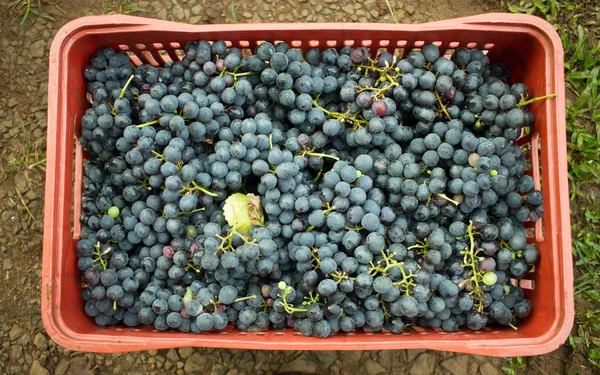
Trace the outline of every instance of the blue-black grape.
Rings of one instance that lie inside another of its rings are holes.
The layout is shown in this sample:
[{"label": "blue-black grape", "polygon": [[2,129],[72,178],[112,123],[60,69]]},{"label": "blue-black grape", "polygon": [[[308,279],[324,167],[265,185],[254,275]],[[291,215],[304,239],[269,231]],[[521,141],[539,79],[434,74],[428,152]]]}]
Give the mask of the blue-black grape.
[{"label": "blue-black grape", "polygon": [[[543,216],[543,198],[532,177],[526,175],[527,157],[515,143],[524,126],[531,126],[536,118],[520,103],[529,91],[521,82],[508,87],[509,71],[501,62],[492,65],[480,49],[457,48],[450,60],[441,56],[438,46],[427,44],[398,61],[387,51],[373,59],[380,70],[362,71],[370,50],[363,47],[311,49],[304,53],[283,43],[262,42],[251,57],[221,41],[187,43],[183,60],[159,67],[132,65],[127,54],[105,48],[94,54],[84,74],[95,105],[82,116],[81,144],[90,157],[84,167],[81,238],[76,247],[87,313],[99,324],[153,325],[158,330],[176,329],[197,332],[223,328],[231,321],[246,331],[285,327],[286,323],[306,335],[325,337],[337,331],[350,332],[360,327],[401,333],[405,323],[422,324],[452,332],[464,326],[480,330],[488,321],[506,324],[512,317],[525,318],[533,307],[514,286],[504,295],[507,278],[522,278],[541,257],[535,246],[528,244],[523,223]],[[257,210],[248,230],[235,229],[223,204],[234,193],[257,195],[262,214]],[[480,282],[491,286],[481,298],[470,295],[473,267],[462,267],[463,256],[472,243],[477,255],[473,264],[486,274]],[[288,313],[281,303],[283,292],[276,284],[284,280],[288,302],[300,306],[309,292],[327,298],[327,305],[308,304],[309,317]],[[277,301],[264,312],[257,312],[266,297]],[[135,76],[122,99],[119,95],[131,73]],[[138,301],[140,308],[124,312]]]}]

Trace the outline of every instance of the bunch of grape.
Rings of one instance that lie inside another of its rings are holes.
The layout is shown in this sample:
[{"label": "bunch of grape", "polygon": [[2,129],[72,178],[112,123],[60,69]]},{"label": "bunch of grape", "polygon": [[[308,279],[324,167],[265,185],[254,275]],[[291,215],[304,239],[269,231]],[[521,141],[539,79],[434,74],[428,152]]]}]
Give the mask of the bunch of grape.
[{"label": "bunch of grape", "polygon": [[527,242],[526,222],[534,222],[543,216],[542,195],[529,174],[526,155],[515,142],[535,119],[525,106],[544,97],[530,99],[526,85],[510,82],[509,70],[501,63],[492,64],[482,50],[458,48],[449,59],[433,44],[399,58],[384,51],[373,59],[365,47],[300,51],[282,43],[262,42],[250,56],[222,41],[187,43],[184,58],[158,68],[145,64],[134,67],[126,54],[107,47],[96,52],[84,72],[93,105],[82,118],[81,142],[89,157],[84,170],[80,241],[76,245],[84,289],[85,311],[100,326],[123,324],[129,326],[152,325],[159,331],[171,329],[196,333],[223,329],[232,322],[241,330],[294,329],[323,339],[333,333],[360,330],[402,332],[407,324],[434,327],[451,333],[464,326],[476,330],[493,323],[515,327],[533,308],[515,281],[524,278],[540,257],[537,248]]}]

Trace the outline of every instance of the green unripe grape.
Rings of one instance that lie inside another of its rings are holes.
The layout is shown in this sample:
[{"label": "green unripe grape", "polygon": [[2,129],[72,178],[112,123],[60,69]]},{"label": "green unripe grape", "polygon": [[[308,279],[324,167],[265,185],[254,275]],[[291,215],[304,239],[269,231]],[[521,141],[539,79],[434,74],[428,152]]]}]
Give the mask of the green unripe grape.
[{"label": "green unripe grape", "polygon": [[494,285],[497,281],[497,276],[494,272],[490,271],[484,274],[482,279],[485,284],[489,286]]},{"label": "green unripe grape", "polygon": [[119,216],[120,212],[119,208],[115,206],[113,206],[109,208],[107,214],[108,212],[108,215],[114,218],[116,218]]},{"label": "green unripe grape", "polygon": [[188,225],[186,228],[186,233],[187,237],[192,238],[196,238],[198,235],[198,233],[194,225]]},{"label": "green unripe grape", "polygon": [[191,287],[187,287],[186,290],[186,292],[183,298],[183,302],[184,306],[188,304],[187,303],[193,299],[193,293]]}]

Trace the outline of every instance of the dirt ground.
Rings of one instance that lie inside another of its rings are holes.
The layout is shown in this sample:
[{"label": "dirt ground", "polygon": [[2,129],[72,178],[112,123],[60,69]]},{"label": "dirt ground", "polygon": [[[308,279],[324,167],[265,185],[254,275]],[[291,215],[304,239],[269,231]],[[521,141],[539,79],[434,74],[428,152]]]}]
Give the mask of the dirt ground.
[{"label": "dirt ground", "polygon": [[[394,22],[385,0],[236,0],[234,16],[229,0],[188,0],[125,1],[89,0],[42,2],[41,11],[54,19],[50,20],[30,14],[20,28],[22,11],[10,9],[6,0],[0,4],[0,141],[0,282],[0,374],[134,374],[185,374],[202,373],[219,375],[274,374],[284,371],[297,371],[314,374],[409,374],[414,375],[447,374],[459,375],[466,374],[500,375],[508,364],[504,359],[419,350],[355,352],[279,352],[202,349],[185,348],[111,355],[99,355],[65,350],[50,340],[44,331],[40,315],[40,287],[44,197],[48,51],[53,37],[59,28],[68,21],[81,16],[131,11],[119,5],[142,8],[136,15],[193,23],[268,22],[309,22],[328,21],[351,22]],[[499,10],[500,1],[472,0],[422,0],[418,3],[398,0],[390,0],[398,22],[415,23],[469,15]],[[593,370],[581,356],[565,346],[550,354],[525,360],[525,368],[517,370],[517,374],[567,374],[577,369],[579,375],[592,374]]]}]

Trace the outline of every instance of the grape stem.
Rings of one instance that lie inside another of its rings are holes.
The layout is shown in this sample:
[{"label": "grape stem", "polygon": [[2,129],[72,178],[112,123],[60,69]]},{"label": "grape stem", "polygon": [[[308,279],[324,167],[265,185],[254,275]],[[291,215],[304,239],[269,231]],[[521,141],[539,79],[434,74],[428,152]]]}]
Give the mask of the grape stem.
[{"label": "grape stem", "polygon": [[200,269],[195,266],[192,262],[191,260],[190,260],[184,270],[186,271],[190,269],[194,270],[196,273],[200,273]]},{"label": "grape stem", "polygon": [[440,97],[437,93],[437,92],[435,93],[437,102],[441,110],[447,118],[448,120],[452,120],[452,119],[446,108],[446,107],[442,101],[441,95]]},{"label": "grape stem", "polygon": [[161,154],[156,151],[152,150],[152,154],[157,158],[162,161],[166,161],[165,156]]},{"label": "grape stem", "polygon": [[203,207],[201,208],[199,208],[188,212],[180,211],[179,214],[182,215],[192,214],[198,212],[203,211],[206,209]]},{"label": "grape stem", "polygon": [[350,231],[354,231],[359,232],[359,231],[365,229],[362,227],[357,225],[353,227],[351,227],[347,226],[345,229]]},{"label": "grape stem", "polygon": [[239,302],[252,299],[256,299],[256,295],[249,295],[251,296],[241,297],[234,300],[234,304],[236,302]]},{"label": "grape stem", "polygon": [[212,197],[216,197],[219,195],[217,194],[212,192],[203,187],[196,182],[195,181],[191,181],[185,186],[181,188],[180,192],[183,193],[185,192],[190,193],[194,193],[199,191],[203,193]]},{"label": "grape stem", "polygon": [[314,182],[317,182],[319,179],[323,171],[323,168],[321,168],[318,172],[315,178],[314,177]]},{"label": "grape stem", "polygon": [[467,267],[471,268],[473,275],[471,279],[475,284],[475,289],[471,293],[477,300],[477,308],[479,312],[483,312],[484,306],[484,298],[480,284],[480,280],[482,283],[482,275],[483,271],[480,270],[477,264],[477,250],[475,249],[475,245],[473,229],[473,221],[469,221],[468,234],[470,245],[463,250],[464,256],[464,262],[463,267]]},{"label": "grape stem", "polygon": [[428,249],[427,239],[422,240],[424,241],[417,241],[417,243],[407,248],[407,250],[418,249],[424,249],[424,250]]},{"label": "grape stem", "polygon": [[238,236],[245,244],[254,243],[257,241],[255,240],[249,240],[243,235],[239,233],[235,227],[232,227],[227,234],[228,235],[222,236],[218,234],[215,234],[215,237],[222,241],[218,246],[214,253],[215,256],[219,251],[230,252],[234,251],[233,244],[233,236]]},{"label": "grape stem", "polygon": [[[408,297],[411,293],[412,289],[417,284],[412,280],[416,275],[410,269],[407,274],[403,267],[404,263],[402,262],[398,262],[392,258],[396,253],[389,253],[389,250],[382,250],[381,253],[383,259],[379,260],[376,266],[371,260],[370,265],[369,274],[372,276],[379,274],[386,276],[388,275],[388,270],[394,267],[398,268],[402,274],[403,278],[402,280],[393,283],[394,287],[399,287],[404,290],[404,295]],[[385,262],[385,267],[382,267],[382,262]]]},{"label": "grape stem", "polygon": [[[369,58],[370,65],[366,65],[360,64],[355,66],[358,72],[361,72],[364,68],[366,76],[371,71],[379,73],[380,76],[377,82],[389,82],[389,85],[382,87],[358,87],[357,92],[370,91],[376,91],[370,96],[373,98],[382,98],[385,96],[385,92],[395,87],[400,85],[399,80],[403,75],[398,67],[393,66],[396,62],[396,56],[394,58],[391,65],[385,60],[385,67],[380,67],[376,66],[377,61],[373,59]],[[391,76],[393,72],[394,76]]]},{"label": "grape stem", "polygon": [[324,204],[324,208],[325,208],[323,211],[325,215],[327,215],[333,211],[334,211],[336,207],[335,206],[331,206],[329,202],[325,202]]},{"label": "grape stem", "polygon": [[516,257],[522,257],[522,252],[517,250],[515,250],[511,247],[509,243],[503,240],[503,241],[500,242],[500,246],[505,248],[509,250],[513,255],[513,259]]},{"label": "grape stem", "polygon": [[159,122],[159,120],[155,120],[153,121],[152,121],[135,126],[141,129],[142,128],[156,124],[160,123]]},{"label": "grape stem", "polygon": [[237,81],[237,77],[244,76],[252,75],[257,73],[251,71],[239,73],[237,73],[237,70],[241,67],[239,66],[232,71],[227,71],[226,67],[222,70],[219,76],[221,76],[221,78],[224,74],[228,74],[233,76],[235,81]]},{"label": "grape stem", "polygon": [[222,241],[221,242],[214,253],[215,256],[218,252],[220,250],[224,252],[232,251],[234,250],[232,246],[233,234],[233,227],[232,230],[230,230],[226,236],[222,236],[218,234],[215,234],[215,237]]},{"label": "grape stem", "polygon": [[143,179],[138,180],[138,183],[141,185],[138,187],[151,191],[152,189],[152,187],[148,185],[149,179],[147,176]]},{"label": "grape stem", "polygon": [[437,196],[442,198],[452,203],[457,206],[460,204],[459,202],[450,198],[446,195],[442,193],[438,193]]},{"label": "grape stem", "polygon": [[300,154],[300,156],[312,156],[324,158],[330,158],[335,160],[338,161],[340,160],[339,157],[322,153],[318,153],[314,152],[314,149],[304,149]]},{"label": "grape stem", "polygon": [[374,91],[374,93],[370,95],[373,98],[381,98],[385,97],[385,92],[388,90],[392,89],[397,86],[399,86],[399,83],[395,80],[394,80],[386,74],[387,79],[381,82],[385,82],[389,79],[390,84],[386,86],[381,88],[377,87],[366,87],[362,88],[362,87],[358,88],[357,92],[370,91]]},{"label": "grape stem", "polygon": [[284,309],[288,314],[292,315],[295,313],[307,312],[308,310],[305,308],[297,308],[295,307],[291,304],[286,301],[286,298],[292,291],[293,290],[291,286],[286,286],[283,288],[283,292],[284,291],[282,295],[278,295],[281,299],[281,303]]},{"label": "grape stem", "polygon": [[316,271],[320,266],[320,260],[318,256],[318,248],[314,247],[313,246],[311,253],[311,263]]},{"label": "grape stem", "polygon": [[523,107],[538,101],[551,98],[557,97],[559,95],[556,93],[548,95],[533,98],[525,101],[522,101],[515,106],[518,108]]},{"label": "grape stem", "polygon": [[302,305],[308,305],[317,304],[319,303],[320,295],[317,293],[316,292],[313,296],[313,292],[309,292],[309,295],[304,297],[304,302],[303,300]]},{"label": "grape stem", "polygon": [[318,99],[320,95],[317,95],[316,99],[313,100],[313,105],[317,108],[321,110],[330,118],[332,118],[342,122],[349,122],[353,124],[355,128],[362,125],[368,125],[368,120],[356,118],[360,113],[360,111],[355,113],[352,116],[348,113],[335,112],[329,111],[323,107],[318,103]]},{"label": "grape stem", "polygon": [[408,274],[407,275],[403,267],[399,267],[403,277],[403,279],[397,282],[392,283],[395,287],[399,287],[404,290],[404,296],[409,296],[411,292],[411,288],[416,286],[416,283],[411,280],[416,276],[410,269]]},{"label": "grape stem", "polygon": [[380,303],[384,316],[385,319],[389,319],[391,316],[388,311],[385,302],[381,296],[380,299]]},{"label": "grape stem", "polygon": [[102,257],[107,254],[111,249],[110,247],[106,249],[106,250],[102,252],[100,251],[101,247],[101,245],[99,241],[98,241],[94,247],[94,251],[93,253],[96,257],[97,258],[93,260],[100,262],[101,265],[104,271],[105,269],[106,271],[107,267],[106,260]]},{"label": "grape stem", "polygon": [[129,78],[125,85],[120,93],[119,98],[123,98],[125,96],[126,90],[135,76],[132,74]]},{"label": "grape stem", "polygon": [[339,270],[331,274],[331,277],[336,280],[336,284],[339,284],[342,280],[347,279],[349,279],[349,275],[344,271],[339,271]]}]

